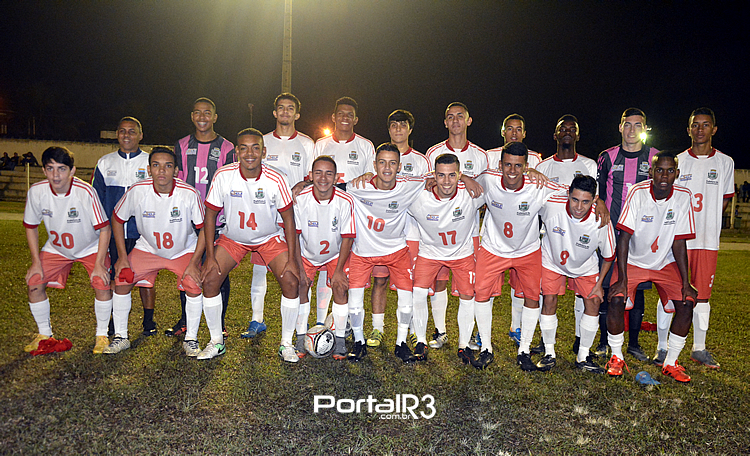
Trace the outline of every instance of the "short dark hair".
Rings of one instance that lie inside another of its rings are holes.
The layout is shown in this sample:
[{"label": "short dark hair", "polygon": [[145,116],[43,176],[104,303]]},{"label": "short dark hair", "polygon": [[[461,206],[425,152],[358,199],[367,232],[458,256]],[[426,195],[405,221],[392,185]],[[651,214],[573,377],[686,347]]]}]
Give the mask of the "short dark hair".
[{"label": "short dark hair", "polygon": [[118,123],[118,130],[119,128],[123,122],[131,122],[137,124],[140,132],[142,133],[143,131],[141,122],[137,119],[131,116],[126,116],[121,119]]},{"label": "short dark hair", "polygon": [[355,117],[357,116],[358,110],[358,104],[353,98],[345,96],[340,98],[336,101],[334,109],[334,113],[336,112],[340,104],[341,105],[348,105],[353,107],[355,112]]},{"label": "short dark hair", "polygon": [[169,147],[165,146],[156,146],[152,148],[152,149],[149,155],[149,167],[152,163],[152,158],[155,154],[160,153],[166,154],[170,155],[172,159],[175,166],[177,166],[177,160],[175,152]]},{"label": "short dark hair", "polygon": [[671,158],[674,162],[676,167],[678,164],[678,157],[677,159],[678,152],[674,150],[663,150],[654,155],[652,159],[651,165],[653,166],[662,158]]},{"label": "short dark hair", "polygon": [[596,195],[597,183],[593,177],[585,175],[577,175],[573,180],[571,184],[569,189],[569,193],[576,189],[590,193],[593,198]]},{"label": "short dark hair", "polygon": [[524,143],[520,142],[510,142],[502,147],[501,159],[506,154],[518,156],[523,156],[525,161],[528,161],[528,148]]},{"label": "short dark hair", "polygon": [[525,121],[524,117],[519,114],[515,113],[509,115],[503,120],[502,129],[505,130],[506,124],[507,121],[512,120],[520,120],[525,130]]},{"label": "short dark hair", "polygon": [[42,155],[42,162],[43,166],[47,166],[50,162],[54,161],[54,162],[68,166],[70,168],[74,168],[74,153],[65,147],[53,146],[45,150]]},{"label": "short dark hair", "polygon": [[390,122],[396,122],[407,121],[410,129],[413,129],[415,122],[414,116],[409,111],[402,109],[397,109],[390,114],[388,118],[388,126],[390,129]]},{"label": "short dark hair", "polygon": [[254,128],[246,128],[242,130],[237,134],[238,141],[241,136],[256,136],[260,137],[261,142],[260,143],[261,146],[264,147],[263,136],[263,134],[258,130]]},{"label": "short dark hair", "polygon": [[399,157],[399,161],[401,155],[399,150],[397,146],[391,142],[387,142],[382,144],[377,147],[375,155],[375,159],[377,160],[379,154],[383,151],[389,151],[397,153]]},{"label": "short dark hair", "polygon": [[197,104],[202,102],[210,104],[212,107],[215,114],[217,110],[216,105],[212,100],[206,97],[200,97],[194,101],[193,106],[194,108],[196,104]]},{"label": "short dark hair", "polygon": [[451,153],[445,153],[438,156],[435,160],[435,167],[439,164],[444,165],[452,164],[456,164],[459,170],[460,168],[460,161],[456,155]]},{"label": "short dark hair", "polygon": [[691,124],[695,116],[700,115],[707,115],[711,117],[711,119],[713,126],[716,126],[715,114],[714,113],[710,108],[705,107],[701,107],[696,109],[691,113],[691,115],[689,119],[689,125]]},{"label": "short dark hair", "polygon": [[334,159],[331,157],[327,155],[321,155],[314,159],[313,164],[312,162],[311,170],[315,170],[315,165],[319,162],[328,162],[333,164],[334,168],[334,172],[338,173],[337,172],[337,165]]},{"label": "short dark hair", "polygon": [[278,105],[279,101],[284,99],[292,101],[295,105],[296,111],[299,112],[301,108],[300,100],[294,95],[287,92],[285,92],[280,94],[275,98],[274,103],[274,110]]},{"label": "short dark hair", "polygon": [[641,116],[643,119],[643,124],[646,124],[646,116],[644,112],[640,109],[636,108],[627,108],[623,113],[621,117],[621,123],[623,122],[625,118],[632,116]]},{"label": "short dark hair", "polygon": [[446,108],[444,117],[446,116],[448,111],[453,107],[459,106],[460,107],[464,110],[467,116],[469,116],[469,112],[468,108],[464,103],[460,102],[452,102]]}]

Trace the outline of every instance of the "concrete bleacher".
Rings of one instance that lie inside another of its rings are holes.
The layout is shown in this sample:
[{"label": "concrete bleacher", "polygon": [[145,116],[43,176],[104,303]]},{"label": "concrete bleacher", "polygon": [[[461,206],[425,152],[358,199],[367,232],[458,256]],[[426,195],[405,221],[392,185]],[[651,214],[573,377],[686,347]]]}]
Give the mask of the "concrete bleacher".
[{"label": "concrete bleacher", "polygon": [[[0,171],[0,200],[5,201],[10,201],[25,202],[28,188],[27,187],[26,169],[23,167],[17,167],[14,171],[4,170]],[[46,178],[41,167],[29,167],[29,186]],[[76,176],[89,183],[93,172],[93,168],[76,168]]]}]

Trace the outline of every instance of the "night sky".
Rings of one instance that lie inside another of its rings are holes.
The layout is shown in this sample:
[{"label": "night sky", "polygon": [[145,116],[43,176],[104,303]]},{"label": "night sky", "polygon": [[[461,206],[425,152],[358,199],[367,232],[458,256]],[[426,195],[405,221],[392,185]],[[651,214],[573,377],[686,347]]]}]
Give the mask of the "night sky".
[{"label": "night sky", "polygon": [[[403,108],[415,113],[414,147],[422,152],[448,136],[442,122],[445,107],[452,101],[466,102],[474,122],[469,129],[469,139],[485,149],[501,146],[500,125],[507,113],[518,112],[527,119],[527,145],[547,156],[554,152],[553,132],[557,118],[569,112],[579,117],[581,132],[578,152],[594,157],[605,148],[619,143],[618,122],[624,108],[643,108],[653,129],[651,144],[660,149],[683,149],[691,145],[685,130],[691,110],[704,105],[716,111],[718,130],[713,145],[735,158],[736,168],[750,168],[750,159],[744,150],[748,97],[748,8],[741,2],[552,2],[324,1],[294,0],[292,91],[303,101],[298,129],[317,139],[328,126],[336,97],[352,96],[360,103],[358,133],[378,144],[387,140],[386,116],[394,109]],[[251,125],[247,103],[255,104],[253,126],[265,132],[273,130],[272,103],[281,86],[284,1],[231,1],[87,2],[2,2],[0,17],[0,110],[13,110],[9,136],[27,137],[31,117],[35,118],[38,138],[97,140],[100,130],[113,130],[119,118],[129,114],[142,120],[146,144],[171,144],[193,130],[189,117],[193,99],[206,95],[218,104],[217,132],[233,141],[237,131]]]}]

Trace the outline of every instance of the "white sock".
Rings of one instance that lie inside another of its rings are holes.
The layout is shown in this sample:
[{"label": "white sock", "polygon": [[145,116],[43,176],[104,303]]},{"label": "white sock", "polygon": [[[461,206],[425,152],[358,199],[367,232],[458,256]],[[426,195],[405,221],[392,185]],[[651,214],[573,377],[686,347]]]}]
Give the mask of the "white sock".
[{"label": "white sock", "polygon": [[520,328],[521,324],[522,314],[524,306],[524,298],[520,298],[515,296],[515,290],[511,288],[511,306],[512,304],[511,313],[511,323],[510,330],[513,331]]},{"label": "white sock", "polygon": [[668,350],[668,337],[673,314],[665,311],[661,301],[657,302],[657,322],[658,350]]},{"label": "white sock", "polygon": [[412,291],[397,289],[398,304],[397,317],[398,325],[396,343],[397,346],[406,341],[406,338],[408,334],[409,323],[411,322],[413,313],[413,300]]},{"label": "white sock", "polygon": [[624,333],[619,333],[621,334],[614,335],[608,332],[608,345],[610,346],[612,355],[617,357],[622,360],[624,360],[624,356],[622,350],[622,346],[624,342]]},{"label": "white sock", "polygon": [[554,358],[556,358],[556,354],[554,349],[556,338],[556,333],[558,325],[558,319],[556,314],[552,315],[548,315],[540,314],[539,323],[541,333],[545,346],[545,355],[549,355]]},{"label": "white sock", "polygon": [[299,304],[299,308],[296,320],[296,328],[297,336],[304,335],[307,331],[309,318],[311,307],[309,299],[308,302]]},{"label": "white sock", "polygon": [[108,332],[108,327],[111,315],[112,315],[113,302],[112,298],[106,301],[101,301],[95,298],[95,314],[97,322],[96,336],[106,336]]},{"label": "white sock", "polygon": [[412,296],[413,300],[413,315],[412,324],[414,327],[414,332],[417,337],[417,341],[427,344],[426,335],[427,327],[429,316],[429,311],[427,301],[428,289],[422,288],[414,287]]},{"label": "white sock", "polygon": [[664,362],[663,366],[674,366],[679,357],[680,354],[685,345],[686,337],[679,336],[671,332],[669,334],[669,340],[668,344],[669,346],[666,358]]},{"label": "white sock", "polygon": [[384,332],[384,320],[385,314],[383,313],[373,313],[372,316],[372,323],[373,329],[376,329],[381,332]]},{"label": "white sock", "polygon": [[541,311],[541,307],[535,308],[531,308],[524,306],[521,319],[521,339],[518,351],[518,354],[525,353],[530,353],[530,347],[536,327]]},{"label": "white sock", "polygon": [[364,288],[350,288],[349,291],[348,310],[352,329],[355,342],[365,343],[363,327],[364,321]]},{"label": "white sock", "polygon": [[492,314],[492,301],[482,303],[480,302],[475,302],[474,313],[478,331],[482,340],[482,352],[486,349],[491,353],[493,352],[491,342]]},{"label": "white sock", "polygon": [[50,322],[50,303],[48,298],[43,301],[35,303],[29,303],[30,309],[33,316],[38,327],[38,333],[44,335],[51,337],[53,335]]},{"label": "white sock", "polygon": [[113,295],[113,311],[112,311],[115,334],[116,334],[123,338],[128,338],[128,323],[129,313],[131,309],[131,293],[129,293],[122,295],[115,293]]},{"label": "white sock", "polygon": [[201,294],[195,297],[186,296],[186,305],[185,309],[186,317],[186,327],[185,340],[197,340],[197,337],[203,312],[203,295]]},{"label": "white sock", "polygon": [[705,343],[707,330],[709,326],[710,308],[710,303],[704,303],[698,302],[693,310],[693,351],[701,351],[706,349]]},{"label": "white sock", "polygon": [[577,356],[577,362],[584,362],[590,353],[590,348],[593,344],[598,328],[599,330],[598,320],[598,316],[592,316],[584,314],[583,313],[580,324],[581,337],[580,335],[579,350]]},{"label": "white sock", "polygon": [[334,320],[335,334],[336,337],[345,337],[348,315],[349,315],[348,304],[339,304],[334,302],[332,308],[332,312]]},{"label": "white sock", "polygon": [[206,323],[210,332],[211,342],[215,344],[223,344],[224,342],[221,322],[222,302],[221,293],[216,296],[209,298],[204,296],[203,301],[203,314],[205,315]]},{"label": "white sock", "polygon": [[323,322],[328,315],[328,311],[332,296],[332,289],[327,286],[327,271],[321,270],[318,275],[316,294],[316,300],[318,321]]},{"label": "white sock", "polygon": [[[581,296],[576,295],[575,300],[574,310],[575,322],[575,334],[577,338],[581,336],[580,328],[580,324],[582,317],[584,314],[585,307],[583,299]],[[546,344],[546,338],[545,341]]]},{"label": "white sock", "polygon": [[291,345],[300,305],[299,297],[295,298],[287,298],[282,295],[280,306],[282,320],[281,345]]},{"label": "white sock", "polygon": [[447,289],[439,292],[435,292],[433,296],[430,297],[430,301],[432,306],[432,311],[433,321],[438,332],[441,333],[446,333],[446,316],[448,301]]},{"label": "white sock", "polygon": [[254,264],[253,269],[251,290],[252,320],[261,323],[264,321],[264,301],[267,290],[267,267]]},{"label": "white sock", "polygon": [[[459,305],[457,317],[458,329],[459,329],[458,348],[465,348],[469,342],[474,329],[475,315],[475,301],[473,298],[468,300],[459,298]],[[492,308],[492,300],[489,304],[490,308]]]}]

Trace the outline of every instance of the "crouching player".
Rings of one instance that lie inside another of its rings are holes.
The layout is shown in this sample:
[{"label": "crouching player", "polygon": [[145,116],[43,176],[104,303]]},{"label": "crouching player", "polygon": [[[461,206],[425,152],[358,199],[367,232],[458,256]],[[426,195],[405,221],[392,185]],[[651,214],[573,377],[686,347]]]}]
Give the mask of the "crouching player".
[{"label": "crouching player", "polygon": [[[579,175],[572,180],[567,197],[552,197],[539,214],[547,229],[542,241],[542,281],[543,303],[539,323],[545,347],[545,355],[537,364],[538,369],[544,371],[550,370],[556,365],[555,340],[558,323],[556,312],[559,295],[565,295],[565,279],[567,276],[571,287],[578,295],[583,297],[584,309],[580,324],[581,336],[575,365],[577,369],[600,374],[606,372],[595,363],[589,351],[597,332],[599,306],[603,298],[602,281],[611,267],[615,252],[615,238],[611,221],[603,229],[594,217],[597,181],[591,176]],[[605,261],[599,271],[597,247]]]},{"label": "crouching player", "polygon": [[[113,320],[115,328],[115,335],[111,343],[103,352],[107,354],[116,354],[131,347],[128,337],[128,319],[131,308],[131,291],[136,284],[142,287],[154,287],[158,271],[165,269],[174,272],[179,278],[178,289],[186,292],[187,329],[183,346],[187,355],[193,357],[199,354],[197,335],[202,309],[202,297],[200,285],[200,262],[205,242],[202,236],[195,235],[204,225],[204,212],[199,193],[191,186],[176,178],[177,170],[175,153],[167,147],[155,147],[149,155],[148,171],[150,178],[136,183],[125,193],[116,206],[113,213],[112,231],[118,251],[118,257],[115,267],[115,291],[113,299]],[[132,216],[135,220],[140,236],[131,252],[127,254],[124,233],[124,225]]]},{"label": "crouching player", "polygon": [[474,361],[472,350],[468,346],[474,327],[474,285],[475,269],[473,235],[477,221],[475,214],[484,201],[482,197],[474,199],[459,180],[461,173],[459,159],[455,154],[442,154],[435,159],[435,175],[436,185],[430,190],[423,190],[408,210],[418,225],[420,237],[419,252],[414,269],[413,310],[413,321],[417,342],[414,353],[418,360],[427,360],[426,332],[429,315],[427,303],[428,289],[433,286],[442,267],[450,268],[453,275],[453,286],[459,293],[458,325],[459,329],[458,357],[466,363]]},{"label": "crouching player", "polygon": [[[681,382],[689,382],[690,378],[677,361],[691,325],[697,292],[689,282],[686,240],[696,238],[691,191],[674,183],[679,176],[677,159],[674,153],[660,152],[654,156],[650,173],[651,179],[632,186],[629,191],[617,228],[622,230],[617,242],[617,267],[613,274],[619,276],[609,291],[610,303],[607,322],[609,344],[613,353],[608,363],[608,375],[621,377],[624,364],[622,351],[623,335],[623,313],[626,308],[626,299],[629,306],[639,284],[648,281],[654,283],[667,312],[675,312],[668,340],[668,350],[661,372]],[[675,309],[666,308],[671,299]]]},{"label": "crouching player", "polygon": [[[42,340],[49,339],[53,335],[50,322],[50,305],[45,287],[64,288],[73,262],[80,262],[86,269],[95,292],[95,309],[97,324],[94,353],[100,353],[107,343],[107,332],[109,320],[108,310],[112,305],[112,295],[109,285],[109,263],[108,248],[111,231],[107,217],[98,197],[92,187],[74,176],[76,170],[73,153],[63,147],[49,147],[42,155],[43,170],[47,179],[31,186],[28,192],[23,222],[32,261],[25,277],[28,288],[29,307],[38,327],[38,333],[34,340],[24,348],[26,352],[35,351]],[[40,254],[38,227],[43,221],[49,237]]]},{"label": "crouching player", "polygon": [[305,351],[304,342],[310,310],[310,304],[308,294],[315,274],[318,270],[326,272],[333,292],[333,312],[336,341],[332,357],[338,360],[346,359],[345,334],[348,316],[348,283],[347,272],[351,248],[356,232],[354,222],[354,203],[351,195],[336,188],[337,166],[334,160],[329,156],[320,156],[313,161],[310,177],[312,185],[305,188],[296,198],[297,209],[294,213],[300,247],[301,259],[300,272],[305,271],[300,281],[300,308],[297,320],[297,350],[300,357],[304,356]]},{"label": "crouching player", "polygon": [[[204,311],[212,342],[201,352],[201,359],[208,359],[225,353],[221,321],[222,300],[220,294],[220,286],[229,273],[248,253],[258,252],[264,261],[270,268],[281,288],[282,294],[280,306],[282,321],[281,342],[278,353],[284,361],[296,363],[299,359],[292,342],[299,305],[298,253],[295,241],[288,244],[285,239],[294,240],[296,234],[292,195],[286,179],[282,173],[261,163],[266,153],[261,132],[252,128],[239,131],[237,141],[237,162],[220,168],[216,173],[206,200],[206,217],[204,230],[206,238],[206,257],[202,273],[204,297]],[[217,215],[223,208],[226,219],[225,231],[214,244],[213,237]],[[279,213],[283,221],[283,232],[276,220]]]}]

